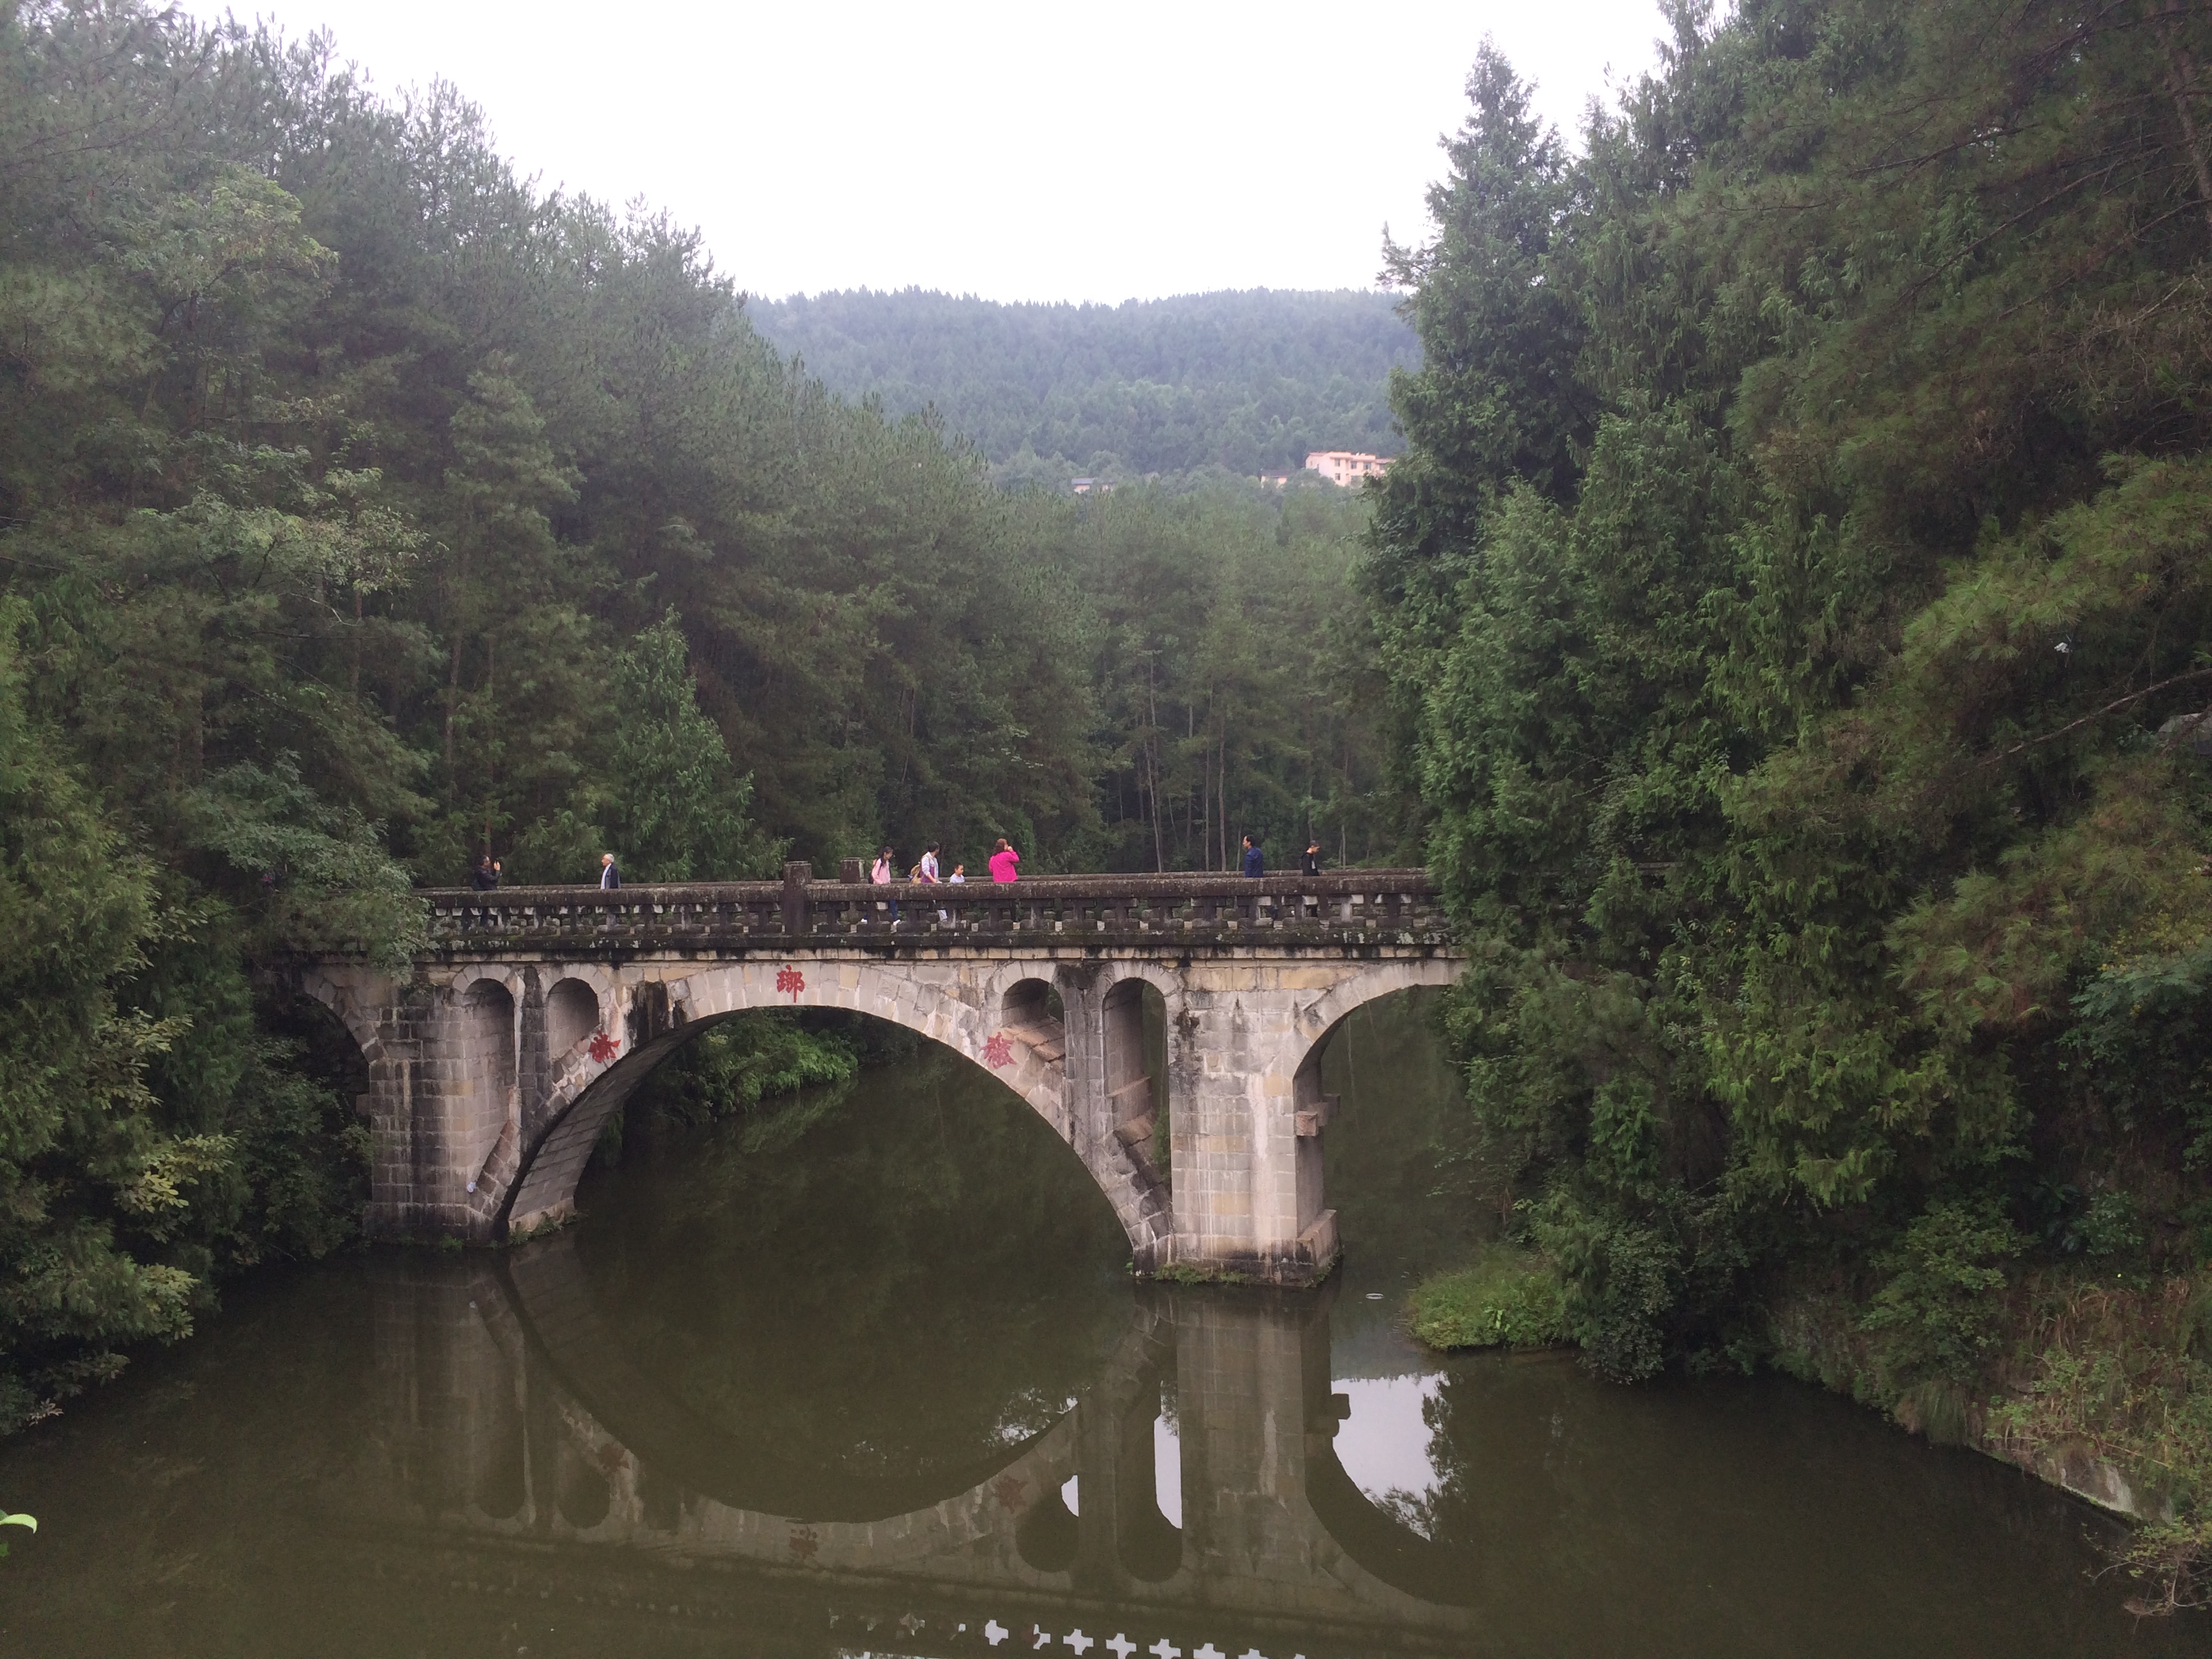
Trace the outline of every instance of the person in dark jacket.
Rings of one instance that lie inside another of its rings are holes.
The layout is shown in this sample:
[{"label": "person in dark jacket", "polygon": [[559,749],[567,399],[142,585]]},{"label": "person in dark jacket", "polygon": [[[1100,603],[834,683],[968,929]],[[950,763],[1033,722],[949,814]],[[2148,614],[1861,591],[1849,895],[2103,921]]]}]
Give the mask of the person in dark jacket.
[{"label": "person in dark jacket", "polygon": [[1314,876],[1321,873],[1322,861],[1322,849],[1317,839],[1310,839],[1303,859],[1303,873],[1309,876]]},{"label": "person in dark jacket", "polygon": [[1261,848],[1254,836],[1248,835],[1243,838],[1243,872],[1245,877],[1256,878],[1264,875],[1264,862]]},{"label": "person in dark jacket", "polygon": [[499,870],[488,853],[480,856],[471,875],[471,885],[476,891],[495,890],[499,886]]},{"label": "person in dark jacket", "polygon": [[610,851],[602,854],[602,866],[599,884],[603,890],[614,890],[622,887],[622,880],[615,855]]}]

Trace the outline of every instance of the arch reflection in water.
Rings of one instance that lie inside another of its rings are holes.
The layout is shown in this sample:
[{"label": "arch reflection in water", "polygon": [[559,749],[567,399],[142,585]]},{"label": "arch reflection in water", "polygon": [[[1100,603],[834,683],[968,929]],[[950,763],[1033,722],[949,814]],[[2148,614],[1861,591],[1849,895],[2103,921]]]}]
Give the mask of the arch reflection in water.
[{"label": "arch reflection in water", "polygon": [[[1225,1652],[1322,1652],[1325,1636],[1423,1650],[1469,1632],[1469,1612],[1392,1583],[1425,1541],[1382,1513],[1334,1463],[1326,1299],[1155,1289],[1134,1295],[1122,1340],[1069,1413],[990,1467],[871,1479],[791,1465],[702,1421],[633,1366],[606,1331],[569,1241],[558,1237],[495,1263],[412,1260],[391,1264],[378,1281],[378,1374],[392,1431],[356,1488],[386,1534],[402,1523],[460,1530],[508,1559],[507,1571],[560,1577],[634,1571],[638,1557],[778,1572],[799,1568],[867,1600],[897,1584],[905,1607],[932,1606],[951,1635],[992,1621],[1010,1631],[1091,1620],[1101,1639],[1140,1626],[1191,1653],[1210,1640]],[[1356,1549],[1339,1542],[1328,1505],[1357,1504]],[[1164,1433],[1163,1402],[1172,1392],[1175,1431]],[[1174,1488],[1160,1492],[1162,1462],[1176,1468]]]},{"label": "arch reflection in water", "polygon": [[[2014,1656],[2191,1650],[2191,1627],[2129,1629],[2063,1499],[1987,1461],[1913,1444],[1844,1401],[1753,1381],[1624,1391],[1591,1381],[1561,1358],[1455,1363],[1441,1380],[1332,1378],[1329,1327],[1366,1303],[1163,1286],[1129,1294],[1123,1326],[1066,1412],[985,1462],[859,1466],[695,1414],[612,1337],[565,1237],[493,1261],[406,1258],[374,1262],[375,1430],[310,1534],[337,1553],[316,1583],[410,1584],[427,1607],[492,1587],[511,1604],[552,1607],[568,1651],[699,1652],[701,1623],[764,1651],[973,1653],[1109,1644],[1267,1656],[1456,1653]],[[1368,1418],[1400,1430],[1384,1457],[1359,1444]],[[1425,1434],[1408,1443],[1414,1401]]]}]

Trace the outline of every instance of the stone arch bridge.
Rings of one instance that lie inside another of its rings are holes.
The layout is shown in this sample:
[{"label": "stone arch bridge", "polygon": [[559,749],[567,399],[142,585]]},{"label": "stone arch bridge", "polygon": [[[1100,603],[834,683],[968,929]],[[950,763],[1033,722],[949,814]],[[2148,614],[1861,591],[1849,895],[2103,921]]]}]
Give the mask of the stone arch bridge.
[{"label": "stone arch bridge", "polygon": [[[361,1103],[373,1127],[371,1231],[492,1243],[526,1236],[573,1214],[575,1187],[604,1126],[655,1065],[713,1022],[748,1008],[845,1008],[889,1020],[951,1048],[1007,1083],[1071,1146],[1115,1209],[1140,1273],[1174,1268],[1290,1285],[1325,1275],[1338,1254],[1334,1212],[1325,1206],[1321,1142],[1335,1103],[1320,1090],[1319,1050],[1332,1026],[1359,1004],[1411,986],[1449,983],[1461,963],[1425,872],[1364,870],[1310,877],[1072,877],[957,887],[816,881],[797,863],[782,881],[621,889],[526,888],[428,893],[429,946],[407,975],[338,957],[301,965],[298,988],[332,1010],[359,1044],[370,1085]],[[1166,1035],[1164,1079],[1146,1062],[1146,1004]]]}]

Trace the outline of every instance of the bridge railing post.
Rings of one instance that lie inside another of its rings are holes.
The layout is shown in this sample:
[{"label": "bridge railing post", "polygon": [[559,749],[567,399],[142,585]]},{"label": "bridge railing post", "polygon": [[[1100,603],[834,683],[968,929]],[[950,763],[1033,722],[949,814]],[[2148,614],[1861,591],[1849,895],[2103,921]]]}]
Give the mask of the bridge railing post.
[{"label": "bridge railing post", "polygon": [[784,887],[782,897],[782,918],[784,931],[789,935],[802,936],[810,932],[809,902],[806,888],[811,878],[811,862],[793,860],[784,865]]}]

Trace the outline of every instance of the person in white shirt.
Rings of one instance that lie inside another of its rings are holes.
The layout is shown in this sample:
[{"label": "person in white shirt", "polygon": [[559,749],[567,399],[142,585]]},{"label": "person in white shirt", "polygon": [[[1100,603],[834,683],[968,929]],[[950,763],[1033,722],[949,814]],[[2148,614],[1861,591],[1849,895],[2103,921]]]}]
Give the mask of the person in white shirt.
[{"label": "person in white shirt", "polygon": [[602,855],[602,868],[599,885],[604,890],[619,889],[623,884],[615,855],[611,852],[605,852]]},{"label": "person in white shirt", "polygon": [[[921,884],[942,884],[938,858],[939,843],[929,843],[911,872],[911,878]],[[949,911],[941,908],[937,910],[937,919],[941,922],[949,921]]]}]

